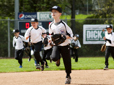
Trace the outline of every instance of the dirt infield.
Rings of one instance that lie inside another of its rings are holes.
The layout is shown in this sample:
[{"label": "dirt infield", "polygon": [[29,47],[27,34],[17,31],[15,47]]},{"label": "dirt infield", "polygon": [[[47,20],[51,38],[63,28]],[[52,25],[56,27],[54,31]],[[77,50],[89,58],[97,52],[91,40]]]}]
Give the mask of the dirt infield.
[{"label": "dirt infield", "polygon": [[[0,85],[66,85],[64,84],[65,80],[65,72],[63,71],[40,71],[36,72],[25,72],[9,73],[0,73]],[[101,70],[73,70],[71,76],[72,77],[72,81],[70,85],[114,85],[114,70],[105,70],[107,71]]]}]

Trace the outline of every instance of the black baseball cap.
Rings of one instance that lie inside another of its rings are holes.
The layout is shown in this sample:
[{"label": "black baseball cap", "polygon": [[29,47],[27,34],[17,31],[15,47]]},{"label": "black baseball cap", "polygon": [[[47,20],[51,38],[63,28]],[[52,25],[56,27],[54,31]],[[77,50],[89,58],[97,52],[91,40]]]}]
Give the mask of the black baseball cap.
[{"label": "black baseball cap", "polygon": [[16,33],[20,31],[18,29],[14,29],[13,32],[14,33]]},{"label": "black baseball cap", "polygon": [[34,18],[31,18],[31,22],[38,22],[38,19]]},{"label": "black baseball cap", "polygon": [[52,9],[59,11],[61,13],[62,13],[62,9],[58,6],[53,6],[50,11],[54,10]]},{"label": "black baseball cap", "polygon": [[113,29],[111,28],[113,28],[112,25],[108,25],[107,24],[106,29],[109,28]]}]

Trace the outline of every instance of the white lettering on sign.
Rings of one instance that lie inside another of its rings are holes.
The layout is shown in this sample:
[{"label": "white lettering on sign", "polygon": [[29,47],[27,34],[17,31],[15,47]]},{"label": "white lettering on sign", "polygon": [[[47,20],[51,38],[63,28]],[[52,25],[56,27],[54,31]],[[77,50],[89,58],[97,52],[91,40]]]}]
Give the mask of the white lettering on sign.
[{"label": "white lettering on sign", "polygon": [[45,19],[49,18],[49,14],[42,14],[40,15],[41,17],[39,18],[43,19]]},{"label": "white lettering on sign", "polygon": [[36,15],[25,15],[25,18],[36,18]]},{"label": "white lettering on sign", "polygon": [[53,20],[52,15],[51,17],[51,12],[37,12],[37,16],[38,20]]},{"label": "white lettering on sign", "polygon": [[87,38],[95,39],[98,38],[102,38],[102,34],[101,36],[102,31],[97,31],[99,30],[95,31],[87,30]]}]

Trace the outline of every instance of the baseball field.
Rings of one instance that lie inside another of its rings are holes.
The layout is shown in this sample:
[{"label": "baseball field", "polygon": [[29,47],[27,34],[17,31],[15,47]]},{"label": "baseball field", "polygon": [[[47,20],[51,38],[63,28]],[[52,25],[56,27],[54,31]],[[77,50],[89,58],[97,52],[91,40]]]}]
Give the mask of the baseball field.
[{"label": "baseball field", "polygon": [[[44,71],[40,71],[36,69],[35,70],[34,62],[33,58],[29,63],[27,58],[24,58],[23,61],[23,68],[19,68],[19,66],[16,60],[14,59],[0,59],[0,85],[64,85],[65,81],[65,75],[64,66],[61,58],[61,65],[58,67],[56,67],[55,62],[50,63],[48,60],[49,68],[45,68],[45,70]],[[109,70],[103,70],[104,66],[104,57],[80,57],[79,60],[79,62],[75,62],[73,58],[72,59],[72,71],[71,75],[72,79],[71,85],[114,85],[114,62],[112,58],[110,56],[109,61]]]}]

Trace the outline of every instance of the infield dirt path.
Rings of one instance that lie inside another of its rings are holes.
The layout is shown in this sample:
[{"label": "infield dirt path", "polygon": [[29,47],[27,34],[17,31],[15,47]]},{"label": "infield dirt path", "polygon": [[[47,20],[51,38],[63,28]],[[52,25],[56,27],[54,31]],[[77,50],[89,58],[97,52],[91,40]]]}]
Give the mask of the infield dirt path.
[{"label": "infield dirt path", "polygon": [[[40,71],[36,72],[36,71],[34,72],[24,72],[8,73],[0,73],[0,85],[66,85],[64,84],[65,82],[65,71]],[[114,85],[114,70],[105,70],[107,71],[101,70],[73,70],[71,74],[72,80],[71,84],[69,85]]]}]

